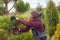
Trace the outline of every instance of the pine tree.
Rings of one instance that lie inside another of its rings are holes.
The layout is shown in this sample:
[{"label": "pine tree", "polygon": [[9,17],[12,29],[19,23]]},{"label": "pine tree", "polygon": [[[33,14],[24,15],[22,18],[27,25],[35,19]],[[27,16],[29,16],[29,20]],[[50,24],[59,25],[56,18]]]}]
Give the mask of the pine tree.
[{"label": "pine tree", "polygon": [[57,7],[58,12],[60,13],[60,3]]},{"label": "pine tree", "polygon": [[15,7],[16,11],[22,13],[28,10],[30,6],[29,3],[27,3],[25,4],[22,0],[18,0],[20,1],[15,5],[14,9]]},{"label": "pine tree", "polygon": [[40,4],[39,2],[36,8],[36,9],[38,12],[42,11],[42,6],[41,8]]},{"label": "pine tree", "polygon": [[48,23],[49,28],[48,26],[49,30],[49,34],[51,38],[54,33],[56,24],[58,23],[58,16],[57,11],[55,5],[52,0],[49,0],[49,1],[47,5],[46,12]]}]

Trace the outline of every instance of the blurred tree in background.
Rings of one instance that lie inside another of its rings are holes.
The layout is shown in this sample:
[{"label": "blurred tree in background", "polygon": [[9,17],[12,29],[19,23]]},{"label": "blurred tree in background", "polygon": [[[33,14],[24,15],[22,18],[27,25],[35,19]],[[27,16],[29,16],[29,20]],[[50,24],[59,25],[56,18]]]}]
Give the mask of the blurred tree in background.
[{"label": "blurred tree in background", "polygon": [[38,12],[42,11],[42,6],[41,8],[40,4],[39,2],[36,8],[36,9]]},{"label": "blurred tree in background", "polygon": [[22,0],[18,0],[20,1],[18,2],[17,3],[15,6],[16,11],[22,13],[26,11],[30,8],[30,6],[28,2],[25,4]]},{"label": "blurred tree in background", "polygon": [[5,7],[4,9],[4,4],[1,0],[0,3],[0,15],[3,15],[5,11],[4,12]]},{"label": "blurred tree in background", "polygon": [[[1,2],[0,2],[0,11],[1,12],[0,15],[5,14],[8,15],[11,9],[14,7],[16,9],[16,11],[21,13],[26,11],[29,10],[30,6],[28,2],[25,3],[22,0],[0,0]],[[8,10],[8,3],[13,1],[14,3],[13,6]],[[3,7],[1,7],[2,5]],[[3,13],[2,11],[4,11]],[[4,3],[2,4],[2,3]],[[3,5],[4,5],[4,6]],[[15,7],[14,6],[15,6]],[[4,7],[4,8],[3,7]]]},{"label": "blurred tree in background", "polygon": [[30,9],[30,4],[27,2],[26,1],[25,7],[25,11],[26,11]]},{"label": "blurred tree in background", "polygon": [[58,12],[60,13],[60,3],[57,7]]},{"label": "blurred tree in background", "polygon": [[47,5],[46,12],[48,23],[49,29],[48,27],[49,30],[49,34],[51,38],[54,33],[56,24],[58,23],[58,14],[54,3],[52,2],[54,1],[49,0],[48,4]]},{"label": "blurred tree in background", "polygon": [[[4,11],[5,10],[4,14],[5,12],[6,16],[12,8],[13,8],[17,0],[0,0],[1,1],[4,3],[5,7]],[[13,6],[9,11],[8,9],[8,3],[12,1],[15,2]]]}]

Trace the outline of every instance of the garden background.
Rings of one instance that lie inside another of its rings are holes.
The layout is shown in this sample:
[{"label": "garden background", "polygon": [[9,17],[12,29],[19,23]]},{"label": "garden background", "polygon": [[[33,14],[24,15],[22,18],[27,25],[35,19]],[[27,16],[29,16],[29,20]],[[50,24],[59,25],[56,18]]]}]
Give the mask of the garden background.
[{"label": "garden background", "polygon": [[[60,31],[60,1],[59,1],[59,4],[56,6],[56,5],[53,0],[47,0],[47,1],[45,1],[47,3],[46,7],[44,7],[42,5],[41,6],[39,1],[36,7],[32,6],[32,8],[31,8],[31,4],[29,2],[25,2],[23,0],[0,0],[0,40],[33,40],[33,35],[32,35],[31,30],[28,31],[28,32],[25,32],[25,33],[20,33],[20,34],[15,35],[11,32],[12,31],[11,29],[13,24],[11,21],[10,18],[12,15],[15,15],[16,17],[21,18],[28,21],[30,19],[28,18],[29,13],[31,13],[31,11],[35,10],[39,12],[42,11],[43,13],[42,16],[40,18],[45,25],[46,34],[49,40],[59,40],[60,37],[60,32],[59,31]],[[16,23],[17,27],[19,27],[19,28],[24,28],[25,26],[19,23],[16,20],[17,24]],[[10,6],[11,6],[11,4],[13,4],[13,6],[10,9],[8,9],[8,5],[11,2]],[[13,9],[13,11],[11,11]],[[56,0],[57,1],[57,0]],[[12,3],[13,2],[13,3]],[[14,9],[13,9],[14,8]]]}]

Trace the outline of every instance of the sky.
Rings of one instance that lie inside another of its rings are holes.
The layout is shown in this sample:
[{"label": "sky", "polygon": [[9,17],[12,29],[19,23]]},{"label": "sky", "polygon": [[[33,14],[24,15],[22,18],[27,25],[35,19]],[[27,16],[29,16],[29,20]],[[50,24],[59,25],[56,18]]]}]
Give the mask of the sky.
[{"label": "sky", "polygon": [[[30,5],[30,8],[36,8],[39,3],[42,7],[46,8],[45,7],[47,6],[48,0],[22,0],[26,3],[27,1]],[[13,6],[14,2],[10,2],[8,5],[8,10]],[[53,0],[57,7],[58,3],[59,5],[60,0]],[[13,9],[10,11],[14,11],[14,7]]]}]

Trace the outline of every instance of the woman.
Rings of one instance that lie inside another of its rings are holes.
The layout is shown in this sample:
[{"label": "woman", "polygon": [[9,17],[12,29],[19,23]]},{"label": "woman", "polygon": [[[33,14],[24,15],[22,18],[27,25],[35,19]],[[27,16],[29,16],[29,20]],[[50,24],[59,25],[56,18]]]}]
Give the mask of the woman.
[{"label": "woman", "polygon": [[44,26],[42,22],[39,18],[42,14],[42,12],[39,13],[35,11],[32,11],[29,15],[30,21],[27,21],[20,18],[16,18],[16,20],[26,26],[25,28],[19,28],[18,31],[21,32],[26,32],[30,30],[28,29],[32,29],[32,33],[34,37],[34,40],[47,40],[47,38],[45,34],[45,30]]}]

